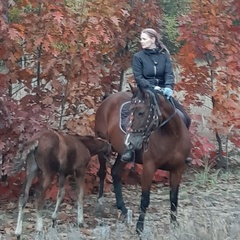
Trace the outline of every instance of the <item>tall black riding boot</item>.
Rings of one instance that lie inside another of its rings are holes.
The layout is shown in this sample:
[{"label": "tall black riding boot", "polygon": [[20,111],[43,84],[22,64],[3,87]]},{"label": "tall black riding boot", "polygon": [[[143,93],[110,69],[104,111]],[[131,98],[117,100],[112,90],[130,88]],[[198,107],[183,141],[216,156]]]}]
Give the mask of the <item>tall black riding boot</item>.
[{"label": "tall black riding boot", "polygon": [[135,152],[133,148],[131,146],[130,148],[126,148],[126,149],[123,153],[121,157],[121,161],[123,162],[130,163],[134,161],[134,154]]}]

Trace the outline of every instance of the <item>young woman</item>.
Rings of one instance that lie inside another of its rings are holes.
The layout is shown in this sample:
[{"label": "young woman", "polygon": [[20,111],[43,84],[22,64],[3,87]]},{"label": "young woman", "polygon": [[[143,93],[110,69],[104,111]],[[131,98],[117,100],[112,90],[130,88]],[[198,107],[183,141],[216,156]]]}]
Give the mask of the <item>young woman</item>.
[{"label": "young woman", "polygon": [[[155,30],[150,28],[145,28],[147,29],[142,30],[140,37],[140,41],[142,48],[142,50],[134,54],[133,59],[132,67],[135,80],[138,86],[142,88],[147,88],[153,91],[163,89],[163,93],[168,99],[172,96],[175,82],[172,64],[168,50],[160,40],[160,36]],[[125,162],[130,162],[134,160],[134,148],[129,144],[122,156],[121,160]],[[189,129],[191,121],[190,118],[181,105],[173,98],[172,99],[176,107],[182,112],[185,117],[187,126]]]},{"label": "young woman", "polygon": [[174,77],[172,65],[172,62],[170,58],[169,53],[165,46],[164,46],[160,40],[159,34],[153,29],[148,28],[141,31],[140,42],[143,49],[135,54],[134,53],[132,66],[134,77],[138,86],[145,88],[150,88],[154,89],[164,88],[163,92],[168,98],[172,96],[175,80],[174,82]]}]

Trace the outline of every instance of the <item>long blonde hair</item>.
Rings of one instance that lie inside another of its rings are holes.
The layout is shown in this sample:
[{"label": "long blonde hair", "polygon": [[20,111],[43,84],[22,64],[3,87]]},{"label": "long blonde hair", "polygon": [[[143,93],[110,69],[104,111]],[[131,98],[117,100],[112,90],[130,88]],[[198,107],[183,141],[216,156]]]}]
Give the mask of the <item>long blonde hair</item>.
[{"label": "long blonde hair", "polygon": [[146,34],[150,37],[154,37],[155,38],[155,42],[156,46],[160,48],[160,49],[164,49],[168,54],[170,54],[169,51],[166,46],[162,43],[161,38],[159,33],[157,33],[157,31],[151,28],[146,28],[144,29],[143,29],[141,33],[145,33]]}]

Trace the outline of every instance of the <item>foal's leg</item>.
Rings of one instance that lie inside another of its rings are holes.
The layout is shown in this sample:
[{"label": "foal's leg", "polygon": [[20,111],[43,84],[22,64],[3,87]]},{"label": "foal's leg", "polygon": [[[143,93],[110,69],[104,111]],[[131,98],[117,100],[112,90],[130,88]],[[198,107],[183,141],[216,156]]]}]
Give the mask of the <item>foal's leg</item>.
[{"label": "foal's leg", "polygon": [[127,214],[127,209],[125,206],[125,205],[122,194],[122,184],[121,182],[122,172],[126,163],[124,163],[120,160],[122,155],[118,154],[115,162],[112,168],[111,173],[113,179],[113,183],[116,200],[116,204],[118,209],[121,210],[122,214],[125,215]]},{"label": "foal's leg", "polygon": [[42,213],[45,197],[46,192],[50,185],[52,181],[53,175],[50,173],[45,172],[41,174],[40,179],[39,186],[36,203],[37,210],[37,214],[36,231],[40,233],[41,233],[43,226],[43,222]]},{"label": "foal's leg", "polygon": [[58,214],[60,205],[64,196],[65,192],[64,183],[65,183],[65,179],[66,179],[64,174],[60,174],[59,177],[59,182],[58,180],[59,186],[57,187],[59,187],[58,191],[57,200],[56,204],[55,209],[52,215],[52,220],[53,222],[52,227],[55,227],[56,225],[56,221]]},{"label": "foal's leg", "polygon": [[153,177],[155,173],[156,169],[154,163],[152,163],[148,158],[143,165],[142,182],[141,180],[142,190],[141,200],[140,209],[140,213],[137,224],[136,229],[137,233],[140,234],[143,232],[144,226],[144,221],[146,213],[146,211],[150,203],[150,191]]},{"label": "foal's leg", "polygon": [[170,195],[171,213],[171,221],[172,223],[176,223],[177,221],[177,215],[178,197],[180,183],[184,169],[184,167],[181,167],[181,168],[170,172]]},{"label": "foal's leg", "polygon": [[17,235],[17,239],[21,239],[20,238],[22,231],[23,216],[23,212],[29,196],[29,191],[32,184],[32,182],[35,176],[37,175],[38,169],[35,159],[33,154],[32,153],[28,155],[27,158],[26,163],[27,161],[26,170],[26,176],[24,182],[19,200],[18,207],[19,211],[18,213],[17,226],[15,231],[15,235]]},{"label": "foal's leg", "polygon": [[80,170],[76,171],[76,188],[78,199],[78,226],[81,227],[83,226],[84,219],[83,216],[83,204],[84,190],[85,174],[85,170],[81,169],[83,170]]}]

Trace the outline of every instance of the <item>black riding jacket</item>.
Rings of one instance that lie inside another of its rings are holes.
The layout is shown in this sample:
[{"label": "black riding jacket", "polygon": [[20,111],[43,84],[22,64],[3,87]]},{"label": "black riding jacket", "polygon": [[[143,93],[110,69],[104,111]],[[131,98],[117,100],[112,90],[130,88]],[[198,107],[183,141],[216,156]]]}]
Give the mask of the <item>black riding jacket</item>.
[{"label": "black riding jacket", "polygon": [[172,67],[172,62],[170,58],[168,53],[163,49],[159,50],[160,49],[144,49],[134,54],[132,66],[133,72],[137,85],[144,88],[150,88],[155,86],[166,87],[173,89],[175,81],[174,80],[174,75]]}]

